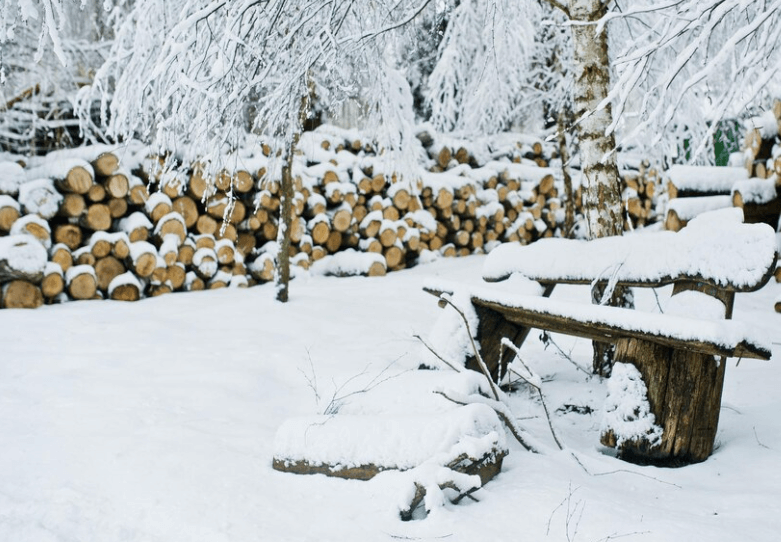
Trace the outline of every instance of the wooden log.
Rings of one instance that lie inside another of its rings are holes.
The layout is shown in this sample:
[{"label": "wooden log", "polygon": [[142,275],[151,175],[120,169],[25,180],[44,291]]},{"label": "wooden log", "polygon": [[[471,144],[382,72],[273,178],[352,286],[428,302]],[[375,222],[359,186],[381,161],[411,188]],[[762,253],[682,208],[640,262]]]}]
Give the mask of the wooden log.
[{"label": "wooden log", "polygon": [[187,229],[191,229],[196,223],[199,217],[198,207],[194,199],[188,196],[182,196],[172,200],[172,210],[180,214],[184,220],[185,225]]},{"label": "wooden log", "polygon": [[186,279],[186,270],[185,265],[179,262],[175,262],[174,264],[167,267],[166,272],[166,279],[174,291],[182,289]]},{"label": "wooden log", "polygon": [[104,258],[110,254],[112,249],[112,240],[108,235],[102,232],[98,232],[91,237],[89,244],[89,250],[96,259]]},{"label": "wooden log", "polygon": [[15,221],[10,230],[10,235],[17,235],[24,234],[33,236],[36,239],[46,248],[50,248],[52,244],[51,239],[51,233],[48,222],[37,215],[26,215]]},{"label": "wooden log", "polygon": [[100,184],[92,184],[86,193],[86,198],[89,202],[96,203],[102,202],[106,197],[107,194],[104,186]]},{"label": "wooden log", "polygon": [[88,266],[93,267],[96,262],[96,258],[91,252],[89,246],[85,246],[80,248],[73,252],[74,265],[84,265]]},{"label": "wooden log", "polygon": [[177,259],[177,262],[187,266],[191,265],[194,254],[197,249],[194,242],[188,237],[183,244],[179,247]]},{"label": "wooden log", "polygon": [[201,279],[208,282],[218,271],[218,261],[216,252],[211,248],[204,247],[197,250],[194,255],[192,264],[193,270]]},{"label": "wooden log", "polygon": [[154,232],[155,238],[160,242],[169,235],[173,235],[177,236],[179,240],[179,244],[183,243],[187,235],[187,231],[184,220],[180,214],[174,211],[173,211],[160,218],[155,227]]},{"label": "wooden log", "polygon": [[[62,216],[69,218],[78,218],[83,214],[86,208],[86,203],[83,195],[77,194],[69,193],[64,195],[63,201],[60,205],[58,213]],[[0,224],[0,229],[2,228],[2,224]],[[0,213],[2,213],[1,208]]]},{"label": "wooden log", "polygon": [[50,261],[59,265],[63,272],[67,271],[73,264],[73,259],[71,249],[64,244],[58,243],[53,246],[50,252]]},{"label": "wooden log", "polygon": [[152,229],[153,225],[147,217],[143,213],[136,211],[124,219],[120,220],[118,225],[121,232],[126,233],[130,242],[146,241],[149,237],[150,230]]},{"label": "wooden log", "polygon": [[138,277],[145,278],[151,276],[157,264],[157,251],[153,245],[144,241],[130,242],[130,254],[127,262],[127,267],[135,273]]},{"label": "wooden log", "polygon": [[110,229],[112,222],[111,211],[107,205],[99,203],[94,203],[88,207],[85,214],[81,216],[80,221],[81,226],[94,231],[106,231]]},{"label": "wooden log", "polygon": [[53,299],[62,293],[65,287],[64,274],[63,270],[60,265],[54,262],[48,262],[41,282],[40,288],[43,295],[46,299]]},{"label": "wooden log", "polygon": [[199,216],[196,222],[195,226],[195,230],[200,234],[206,234],[213,235],[219,230],[219,225],[217,221],[212,217],[206,214],[204,214]]},{"label": "wooden log", "polygon": [[10,197],[11,196],[0,195],[0,232],[4,232],[6,233],[10,231],[13,224],[20,216],[20,207],[17,201]]},{"label": "wooden log", "polygon": [[103,184],[109,197],[116,198],[124,198],[128,195],[130,188],[128,177],[123,173],[116,173],[106,178]]},{"label": "wooden log", "polygon": [[[227,224],[224,223],[219,225],[219,227],[214,235],[216,239],[228,239],[235,243],[238,237],[238,233],[235,226],[229,223]],[[298,225],[301,226],[297,229],[293,230],[293,235],[298,235],[300,239],[301,232],[304,232],[305,225]]]},{"label": "wooden log", "polygon": [[43,296],[39,287],[25,280],[13,280],[2,285],[0,292],[0,306],[5,309],[22,308],[35,308],[40,307],[43,303]]},{"label": "wooden log", "polygon": [[105,152],[101,154],[91,162],[95,175],[104,177],[108,177],[116,172],[119,166],[119,159],[113,152]]},{"label": "wooden log", "polygon": [[94,267],[87,265],[77,265],[70,268],[66,273],[66,287],[68,294],[72,299],[81,300],[93,299],[97,292],[97,280]]},{"label": "wooden log", "polygon": [[129,245],[130,241],[127,235],[122,232],[117,232],[114,236],[111,254],[118,259],[123,260],[128,257],[129,253]]},{"label": "wooden log", "polygon": [[346,232],[349,228],[352,222],[352,208],[348,205],[343,205],[334,212],[331,218],[331,226],[333,230],[342,233]]},{"label": "wooden log", "polygon": [[92,173],[84,166],[76,165],[69,170],[64,178],[55,180],[58,187],[65,192],[81,194],[86,194],[93,185],[93,180]]},{"label": "wooden log", "polygon": [[215,250],[219,264],[224,265],[229,265],[234,263],[236,255],[236,250],[233,242],[228,239],[220,239],[215,246]]},{"label": "wooden log", "polygon": [[119,219],[127,215],[128,208],[128,204],[126,198],[111,198],[105,203],[108,205],[110,216],[114,219]]},{"label": "wooden log", "polygon": [[109,255],[97,260],[95,264],[95,272],[97,280],[97,285],[100,290],[107,293],[109,286],[114,278],[121,275],[127,271],[124,264],[118,259]]},{"label": "wooden log", "polygon": [[141,297],[142,288],[140,283],[133,274],[132,272],[125,272],[112,280],[108,287],[108,297],[113,300],[118,301],[138,301]]},{"label": "wooden log", "polygon": [[187,273],[184,288],[187,291],[199,291],[205,289],[205,282],[192,271]]},{"label": "wooden log", "polygon": [[404,257],[405,255],[403,249],[396,245],[384,249],[383,255],[385,259],[387,268],[392,270],[398,268],[404,261]]},{"label": "wooden log", "polygon": [[342,244],[343,234],[338,231],[332,231],[330,234],[325,246],[325,247],[329,253],[336,253],[340,248]]},{"label": "wooden log", "polygon": [[164,216],[172,212],[172,203],[169,197],[160,192],[151,195],[144,206],[147,214],[152,221],[155,224]]},{"label": "wooden log", "polygon": [[320,245],[325,245],[331,233],[330,221],[325,214],[322,214],[317,216],[309,222],[308,227],[313,243]]},{"label": "wooden log", "polygon": [[139,206],[145,205],[146,202],[149,198],[149,192],[147,187],[142,180],[133,176],[129,179],[130,183],[129,193],[127,198],[131,204]]}]

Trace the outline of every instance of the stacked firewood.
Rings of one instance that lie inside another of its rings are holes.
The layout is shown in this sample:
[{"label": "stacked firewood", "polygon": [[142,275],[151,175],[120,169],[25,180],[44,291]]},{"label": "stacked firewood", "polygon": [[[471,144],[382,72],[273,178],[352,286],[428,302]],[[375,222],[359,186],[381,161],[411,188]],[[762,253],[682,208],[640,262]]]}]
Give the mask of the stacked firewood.
[{"label": "stacked firewood", "polygon": [[625,159],[620,171],[622,186],[622,199],[625,209],[625,222],[624,227],[626,231],[652,224],[658,220],[657,205],[660,192],[661,177],[657,168],[651,166],[649,160],[631,160]]},{"label": "stacked firewood", "polygon": [[[279,227],[281,163],[264,145],[256,155],[247,154],[230,161],[234,166],[213,171],[201,163],[169,168],[175,157],[148,155],[147,150],[95,146],[53,153],[26,166],[15,162],[0,162],[0,234],[7,244],[0,246],[0,307],[35,307],[43,303],[102,298],[133,300],[175,291],[250,285],[273,280]],[[564,215],[561,185],[555,170],[546,167],[552,157],[539,141],[519,142],[488,154],[467,152],[465,146],[438,145],[435,159],[410,183],[387,170],[381,155],[351,132],[329,130],[303,133],[294,165],[295,190],[291,262],[304,269],[329,255],[347,251],[372,254],[360,274],[375,275],[413,265],[427,251],[452,256],[486,251],[499,242],[511,240],[526,242],[560,233]],[[31,238],[47,251],[44,263],[36,270],[22,257],[10,257],[4,246],[27,250]]]}]

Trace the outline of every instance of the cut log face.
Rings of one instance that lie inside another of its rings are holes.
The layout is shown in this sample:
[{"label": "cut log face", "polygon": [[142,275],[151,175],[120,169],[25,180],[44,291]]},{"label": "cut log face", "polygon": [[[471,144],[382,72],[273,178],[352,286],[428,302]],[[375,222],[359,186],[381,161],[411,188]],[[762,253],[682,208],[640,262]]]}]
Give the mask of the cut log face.
[{"label": "cut log face", "polygon": [[107,152],[108,153],[103,153],[94,160],[91,164],[96,175],[106,177],[115,173],[119,165],[119,160],[113,153]]},{"label": "cut log face", "polygon": [[0,231],[5,232],[9,232],[14,222],[19,218],[20,214],[19,210],[15,207],[10,205],[0,206]]},{"label": "cut log face", "polygon": [[95,270],[97,277],[97,286],[101,291],[106,292],[112,280],[116,277],[126,272],[126,268],[122,262],[113,256],[106,256],[96,261],[95,266]]},{"label": "cut log face", "polygon": [[67,291],[71,298],[78,300],[84,300],[93,299],[97,292],[97,281],[93,270],[90,266],[84,265],[80,265],[69,269],[66,277],[67,283]]},{"label": "cut log face", "polygon": [[182,196],[173,200],[172,205],[173,210],[181,215],[184,219],[185,225],[188,229],[192,228],[198,220],[199,216],[197,204],[193,199],[187,196]]},{"label": "cut log face", "polygon": [[[59,215],[70,218],[78,218],[83,214],[86,208],[86,203],[84,197],[79,194],[65,194],[59,209]],[[0,230],[2,227],[2,220],[0,217]]]},{"label": "cut log face", "polygon": [[107,231],[111,227],[112,221],[110,208],[106,205],[97,203],[89,206],[85,215],[82,216],[80,221],[82,226],[94,231]]},{"label": "cut log face", "polygon": [[35,308],[40,307],[43,303],[43,295],[39,287],[29,282],[22,280],[14,280],[2,285],[2,295],[0,295],[0,306],[6,309],[19,308]]},{"label": "cut log face", "polygon": [[62,272],[58,265],[54,267],[58,268],[54,271],[45,273],[40,286],[41,291],[44,297],[51,299],[61,294],[64,290],[65,284]]},{"label": "cut log face", "polygon": [[91,174],[85,167],[75,166],[70,170],[65,178],[57,181],[58,187],[65,191],[80,194],[86,194],[93,184],[93,179]]},{"label": "cut log face", "polygon": [[129,181],[126,175],[120,173],[112,175],[105,180],[104,186],[109,196],[113,198],[125,198],[129,192]]}]

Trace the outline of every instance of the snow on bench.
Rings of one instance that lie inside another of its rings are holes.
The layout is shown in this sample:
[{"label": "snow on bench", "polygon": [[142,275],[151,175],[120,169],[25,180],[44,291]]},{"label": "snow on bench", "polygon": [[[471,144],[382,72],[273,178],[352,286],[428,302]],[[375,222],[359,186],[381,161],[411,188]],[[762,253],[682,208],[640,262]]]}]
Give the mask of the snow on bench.
[{"label": "snow on bench", "polygon": [[484,289],[472,289],[472,303],[497,311],[510,321],[520,325],[558,332],[604,342],[612,342],[620,338],[636,338],[675,348],[684,346],[688,349],[719,356],[771,359],[771,344],[769,339],[755,332],[743,323],[730,320],[703,319],[667,314],[650,313],[607,306],[580,304],[540,297],[508,294]]},{"label": "snow on bench", "polygon": [[763,286],[772,274],[776,257],[774,230],[765,224],[742,224],[742,210],[735,208],[729,208],[703,214],[694,219],[681,232],[655,232],[604,238],[587,241],[560,239],[544,239],[530,245],[506,244],[499,246],[488,255],[483,270],[483,278],[487,281],[502,281],[515,272],[542,283],[567,283],[578,284],[612,280],[630,286],[659,286],[685,279],[698,280],[729,291],[753,291]]}]

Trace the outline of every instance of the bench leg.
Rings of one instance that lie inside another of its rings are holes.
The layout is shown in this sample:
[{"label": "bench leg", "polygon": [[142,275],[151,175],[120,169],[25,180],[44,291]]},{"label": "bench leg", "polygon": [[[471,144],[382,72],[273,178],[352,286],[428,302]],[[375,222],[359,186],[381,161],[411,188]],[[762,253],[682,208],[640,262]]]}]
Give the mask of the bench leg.
[{"label": "bench leg", "polygon": [[[708,355],[678,350],[635,339],[622,339],[616,343],[616,361],[634,364],[640,372],[646,385],[648,401],[656,422],[663,430],[661,443],[652,447],[649,442],[642,439],[623,443],[618,452],[621,458],[637,463],[675,466],[704,461],[712,453],[718,425],[726,361]],[[615,436],[608,430],[601,436],[601,443],[615,448]]]}]

